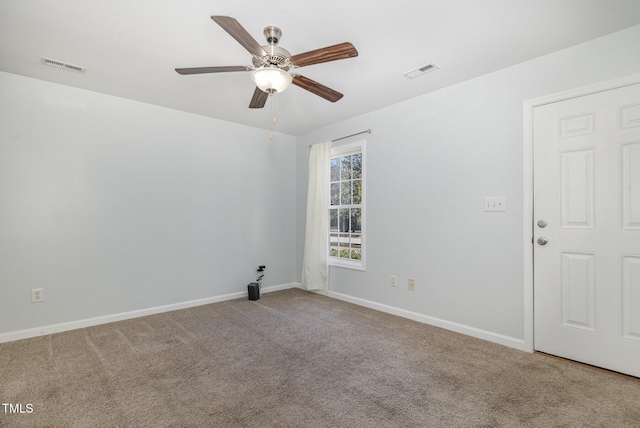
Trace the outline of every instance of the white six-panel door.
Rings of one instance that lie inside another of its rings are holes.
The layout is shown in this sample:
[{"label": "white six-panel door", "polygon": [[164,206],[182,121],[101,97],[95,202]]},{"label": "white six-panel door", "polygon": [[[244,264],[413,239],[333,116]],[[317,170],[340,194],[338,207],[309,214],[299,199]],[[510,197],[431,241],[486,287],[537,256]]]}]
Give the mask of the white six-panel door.
[{"label": "white six-panel door", "polygon": [[534,108],[534,346],[537,350],[640,377],[640,85],[633,85]]}]

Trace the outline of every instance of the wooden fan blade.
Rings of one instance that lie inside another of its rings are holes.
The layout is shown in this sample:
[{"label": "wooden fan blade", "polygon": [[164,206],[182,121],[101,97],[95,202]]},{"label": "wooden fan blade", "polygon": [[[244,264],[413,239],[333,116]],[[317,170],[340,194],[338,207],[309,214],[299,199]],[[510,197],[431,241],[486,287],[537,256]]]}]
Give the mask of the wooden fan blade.
[{"label": "wooden fan blade", "polygon": [[327,100],[331,102],[335,102],[340,100],[344,95],[336,91],[310,79],[300,75],[295,75],[293,78],[292,83],[306,90]]},{"label": "wooden fan blade", "polygon": [[358,53],[354,46],[348,42],[343,43],[323,48],[292,56],[291,61],[296,67],[301,67],[326,62],[357,57]]},{"label": "wooden fan blade", "polygon": [[213,20],[253,55],[260,57],[267,55],[263,48],[260,45],[242,26],[236,19],[226,16],[211,16],[212,21]]},{"label": "wooden fan blade", "polygon": [[265,105],[269,94],[261,90],[257,87],[256,87],[253,95],[249,105],[249,108],[263,108]]},{"label": "wooden fan blade", "polygon": [[176,68],[175,71],[181,75],[200,74],[209,73],[232,72],[245,71],[249,71],[252,69],[247,66],[216,66],[214,67],[206,67],[184,68]]}]

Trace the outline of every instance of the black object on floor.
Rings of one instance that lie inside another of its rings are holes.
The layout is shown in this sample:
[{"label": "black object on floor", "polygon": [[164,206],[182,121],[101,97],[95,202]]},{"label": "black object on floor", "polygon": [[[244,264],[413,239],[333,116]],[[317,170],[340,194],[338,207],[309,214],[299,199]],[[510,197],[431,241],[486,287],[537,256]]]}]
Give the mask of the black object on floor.
[{"label": "black object on floor", "polygon": [[249,284],[248,285],[248,299],[254,301],[259,299],[260,297],[260,293],[259,286],[257,282],[253,282]]}]

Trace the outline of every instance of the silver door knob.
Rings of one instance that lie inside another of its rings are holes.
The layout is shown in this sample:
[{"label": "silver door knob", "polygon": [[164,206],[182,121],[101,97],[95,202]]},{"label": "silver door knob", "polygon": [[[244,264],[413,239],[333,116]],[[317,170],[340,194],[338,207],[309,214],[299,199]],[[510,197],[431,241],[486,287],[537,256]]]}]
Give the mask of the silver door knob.
[{"label": "silver door knob", "polygon": [[538,227],[541,228],[545,228],[547,226],[547,222],[544,220],[539,220],[537,223]]},{"label": "silver door knob", "polygon": [[547,238],[543,237],[539,237],[537,240],[537,243],[540,245],[546,245],[548,242]]}]

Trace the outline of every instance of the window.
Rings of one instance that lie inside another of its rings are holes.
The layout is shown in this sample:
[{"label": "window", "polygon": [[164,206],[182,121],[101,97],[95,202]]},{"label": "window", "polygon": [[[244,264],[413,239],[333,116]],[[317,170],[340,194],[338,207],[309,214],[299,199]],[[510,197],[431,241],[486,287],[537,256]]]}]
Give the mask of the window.
[{"label": "window", "polygon": [[329,233],[329,265],[364,270],[365,266],[364,249],[365,191],[365,141],[332,148],[330,163],[330,182]]}]

